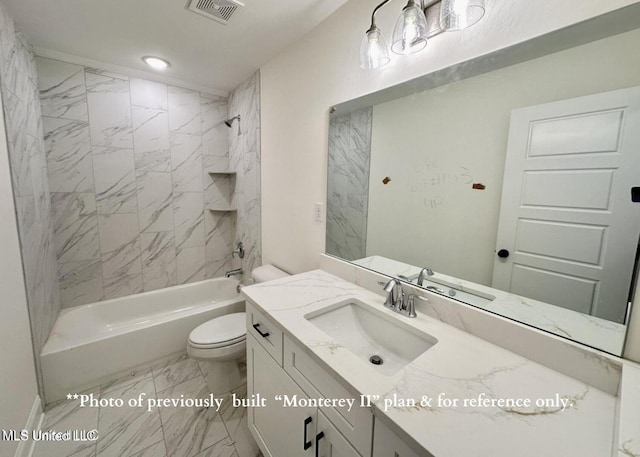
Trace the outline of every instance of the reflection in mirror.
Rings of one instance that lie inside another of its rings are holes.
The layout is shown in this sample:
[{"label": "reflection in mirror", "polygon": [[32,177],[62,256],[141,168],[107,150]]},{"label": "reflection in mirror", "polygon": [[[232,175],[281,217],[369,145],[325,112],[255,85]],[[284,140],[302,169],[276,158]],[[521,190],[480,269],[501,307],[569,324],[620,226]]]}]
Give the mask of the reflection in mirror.
[{"label": "reflection in mirror", "polygon": [[[640,30],[633,30],[464,79],[450,71],[450,81],[439,84],[425,80],[428,89],[383,102],[378,94],[338,106],[330,117],[326,253],[417,284],[421,268],[430,267],[436,275],[424,276],[422,286],[444,295],[615,354],[621,355],[632,287],[640,229],[640,205],[631,202],[631,190],[640,171],[640,62],[636,57]],[[420,86],[410,82],[404,88]]]}]

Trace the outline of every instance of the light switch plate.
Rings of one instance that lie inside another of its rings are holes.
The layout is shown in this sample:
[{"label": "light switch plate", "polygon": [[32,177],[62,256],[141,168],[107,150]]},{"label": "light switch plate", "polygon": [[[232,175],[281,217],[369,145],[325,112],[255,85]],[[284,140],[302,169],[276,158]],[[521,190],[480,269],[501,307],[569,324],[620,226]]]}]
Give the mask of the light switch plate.
[{"label": "light switch plate", "polygon": [[324,221],[323,220],[323,203],[319,202],[316,202],[314,206],[315,221],[320,222]]}]

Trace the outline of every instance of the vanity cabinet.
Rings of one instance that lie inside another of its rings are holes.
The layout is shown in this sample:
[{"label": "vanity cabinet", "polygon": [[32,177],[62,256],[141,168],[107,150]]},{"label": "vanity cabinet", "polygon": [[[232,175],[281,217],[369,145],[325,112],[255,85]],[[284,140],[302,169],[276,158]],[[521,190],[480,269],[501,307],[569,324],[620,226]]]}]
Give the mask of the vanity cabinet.
[{"label": "vanity cabinet", "polygon": [[317,407],[283,407],[281,401],[275,400],[276,396],[286,396],[302,399],[309,398],[252,336],[247,337],[248,394],[249,399],[258,394],[267,401],[264,407],[250,407],[248,416],[249,428],[267,457],[296,457],[300,456],[321,457],[362,457]]},{"label": "vanity cabinet", "polygon": [[347,408],[319,407],[284,407],[284,401],[275,399],[286,396],[300,400],[327,398],[354,398],[353,394],[343,387],[288,338],[264,315],[247,302],[247,386],[249,399],[264,398],[264,406],[248,407],[249,429],[267,457],[295,457],[299,456],[322,457],[370,457],[373,425],[373,416],[369,408],[360,408],[357,400],[350,412]]}]

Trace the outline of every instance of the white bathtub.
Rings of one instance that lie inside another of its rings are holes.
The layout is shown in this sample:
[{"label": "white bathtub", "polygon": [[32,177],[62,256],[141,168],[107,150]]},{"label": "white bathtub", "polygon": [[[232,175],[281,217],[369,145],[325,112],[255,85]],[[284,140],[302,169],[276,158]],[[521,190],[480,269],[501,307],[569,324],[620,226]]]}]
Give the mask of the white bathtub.
[{"label": "white bathtub", "polygon": [[157,360],[186,350],[187,339],[191,330],[203,322],[225,314],[244,311],[245,307],[244,300],[237,291],[238,280],[218,278],[66,309],[61,312],[41,353],[41,361],[46,403],[61,399],[68,393],[75,393],[110,381],[133,369],[143,367]]}]

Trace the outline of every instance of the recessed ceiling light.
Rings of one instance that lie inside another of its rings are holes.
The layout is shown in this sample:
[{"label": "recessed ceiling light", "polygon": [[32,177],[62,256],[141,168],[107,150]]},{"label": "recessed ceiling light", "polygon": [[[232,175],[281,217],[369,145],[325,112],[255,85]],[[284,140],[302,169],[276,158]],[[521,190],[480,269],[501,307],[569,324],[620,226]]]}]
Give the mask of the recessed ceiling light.
[{"label": "recessed ceiling light", "polygon": [[163,59],[156,57],[150,56],[146,56],[141,59],[145,62],[145,63],[155,70],[164,70],[170,66],[169,62]]}]

